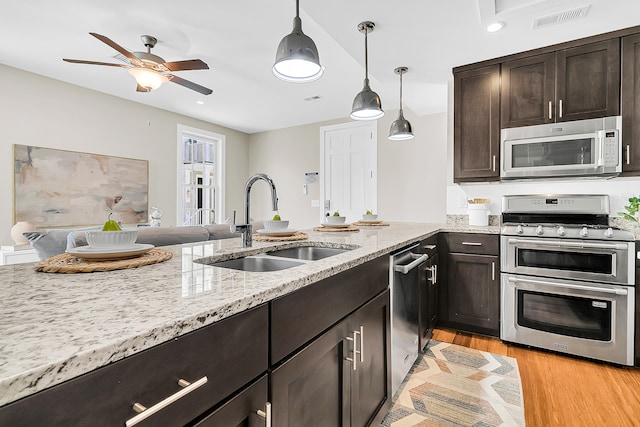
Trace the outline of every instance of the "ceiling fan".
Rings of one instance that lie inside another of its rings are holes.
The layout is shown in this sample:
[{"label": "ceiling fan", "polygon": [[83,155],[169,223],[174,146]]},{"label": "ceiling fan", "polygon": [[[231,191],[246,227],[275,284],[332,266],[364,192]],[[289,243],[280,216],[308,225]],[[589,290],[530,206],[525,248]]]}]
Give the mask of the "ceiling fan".
[{"label": "ceiling fan", "polygon": [[130,74],[137,80],[137,92],[148,92],[159,87],[163,82],[170,81],[205,95],[211,94],[212,90],[174,75],[169,72],[209,69],[208,65],[199,59],[170,62],[166,62],[163,58],[151,53],[151,49],[156,45],[158,39],[149,35],[142,35],[141,38],[148,51],[144,52],[130,52],[107,37],[96,33],[89,33],[111,47],[128,59],[128,63],[122,64],[70,59],[62,59],[66,62],[127,68]]}]

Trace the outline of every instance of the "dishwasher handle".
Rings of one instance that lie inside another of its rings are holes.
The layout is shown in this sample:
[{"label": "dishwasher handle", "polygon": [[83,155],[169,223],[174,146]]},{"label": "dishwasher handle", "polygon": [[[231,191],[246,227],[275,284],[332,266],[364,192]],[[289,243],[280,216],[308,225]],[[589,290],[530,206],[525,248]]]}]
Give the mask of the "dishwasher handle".
[{"label": "dishwasher handle", "polygon": [[415,260],[410,263],[406,265],[394,265],[394,271],[399,272],[403,274],[406,274],[427,260],[430,257],[426,254],[418,255],[419,254],[410,253],[410,256]]}]

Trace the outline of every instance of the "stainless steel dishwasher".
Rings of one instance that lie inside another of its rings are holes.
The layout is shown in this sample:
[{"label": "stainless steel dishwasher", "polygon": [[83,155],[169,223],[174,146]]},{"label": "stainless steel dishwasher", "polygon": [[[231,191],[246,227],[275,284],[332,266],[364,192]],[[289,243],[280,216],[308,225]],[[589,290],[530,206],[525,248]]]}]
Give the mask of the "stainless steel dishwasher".
[{"label": "stainless steel dishwasher", "polygon": [[416,253],[420,249],[417,243],[391,254],[390,261],[391,319],[391,331],[392,395],[396,392],[417,358],[419,351],[419,287],[421,278],[420,269],[429,259],[429,255]]}]

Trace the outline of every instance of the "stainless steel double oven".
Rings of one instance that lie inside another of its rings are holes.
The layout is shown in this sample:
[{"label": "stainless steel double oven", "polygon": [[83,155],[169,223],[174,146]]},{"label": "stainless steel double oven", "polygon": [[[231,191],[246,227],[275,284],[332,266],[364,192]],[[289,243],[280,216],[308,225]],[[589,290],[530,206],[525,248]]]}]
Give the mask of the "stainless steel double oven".
[{"label": "stainless steel double oven", "polygon": [[508,341],[625,365],[634,365],[635,245],[633,234],[627,231],[609,227],[609,200],[607,195],[535,195],[531,196],[506,196],[503,200],[501,240],[501,299],[501,339]]}]

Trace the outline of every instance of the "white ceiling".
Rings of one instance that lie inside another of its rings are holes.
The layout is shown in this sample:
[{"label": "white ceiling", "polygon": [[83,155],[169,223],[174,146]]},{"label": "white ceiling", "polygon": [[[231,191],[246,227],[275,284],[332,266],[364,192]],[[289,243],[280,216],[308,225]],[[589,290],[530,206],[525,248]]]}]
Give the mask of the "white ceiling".
[{"label": "white ceiling", "polygon": [[[279,40],[291,31],[295,8],[295,0],[194,0],[178,2],[139,0],[42,0],[16,1],[2,0],[0,19],[0,63],[249,133],[257,132],[340,118],[348,116],[354,96],[361,90],[364,76],[364,36],[357,29],[358,22],[372,20],[377,26],[369,36],[369,65],[371,88],[381,96],[385,110],[397,110],[399,102],[399,80],[392,70],[400,65],[410,69],[403,78],[405,108],[419,115],[446,111],[447,87],[453,67],[613,30],[640,25],[640,0],[302,0],[300,6],[304,32],[315,40],[326,73],[319,81],[303,84],[285,83],[272,76],[271,69]],[[176,84],[169,83],[150,93],[136,93],[134,79],[122,68],[65,63],[62,57],[116,63],[114,50],[87,33],[101,33],[131,51],[144,51],[140,35],[149,33],[160,40],[153,52],[169,61],[199,58],[209,64],[210,70],[175,72],[181,77],[213,89],[213,95],[204,96]],[[585,18],[532,30],[533,19],[587,5],[590,10]],[[497,33],[488,33],[483,29],[494,20],[506,22],[505,28]],[[320,98],[312,101],[304,100],[315,96]]]}]

